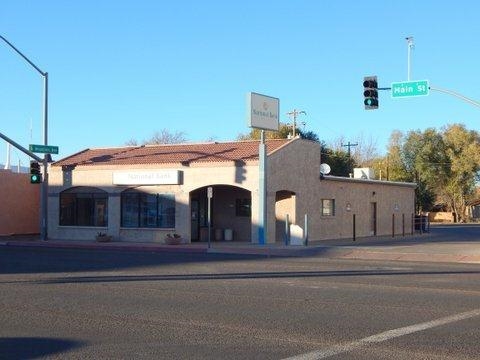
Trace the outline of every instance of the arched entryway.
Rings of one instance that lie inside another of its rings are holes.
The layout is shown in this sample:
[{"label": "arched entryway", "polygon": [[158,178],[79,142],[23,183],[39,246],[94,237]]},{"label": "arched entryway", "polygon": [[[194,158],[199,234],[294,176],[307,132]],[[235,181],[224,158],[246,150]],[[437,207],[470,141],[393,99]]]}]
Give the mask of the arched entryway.
[{"label": "arched entryway", "polygon": [[190,192],[191,239],[192,242],[202,241],[208,241],[208,188],[212,187],[211,210],[211,231],[210,235],[212,241],[240,241],[251,242],[251,192],[242,188],[228,185],[212,185],[194,190]]},{"label": "arched entryway", "polygon": [[276,191],[275,206],[276,232],[275,240],[278,242],[281,242],[285,240],[285,222],[288,214],[289,224],[296,224],[296,198],[295,193],[287,190]]}]

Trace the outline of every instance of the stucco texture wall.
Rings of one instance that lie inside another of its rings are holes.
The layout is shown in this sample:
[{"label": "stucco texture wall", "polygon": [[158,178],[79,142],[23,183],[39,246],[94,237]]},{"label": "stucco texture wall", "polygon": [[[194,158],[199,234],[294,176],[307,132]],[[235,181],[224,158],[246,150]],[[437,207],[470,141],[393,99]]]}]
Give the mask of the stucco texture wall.
[{"label": "stucco texture wall", "polygon": [[[402,234],[411,232],[411,218],[414,213],[414,184],[344,178],[327,176],[322,180],[320,176],[320,166],[321,162],[320,147],[318,143],[299,139],[289,143],[268,157],[268,174],[267,213],[275,216],[268,216],[268,242],[281,241],[284,235],[285,214],[289,215],[290,222],[304,228],[305,216],[308,215],[308,234],[310,240],[320,240],[353,237],[353,215],[355,215],[355,236],[362,237],[376,235]],[[322,199],[332,199],[335,203],[335,212],[333,216],[321,216]],[[376,210],[376,221],[373,220],[373,206]],[[291,198],[286,200],[285,195],[291,192]]]},{"label": "stucco texture wall", "polygon": [[25,234],[38,234],[40,230],[39,226],[40,208],[40,184],[31,184],[29,174],[21,173],[14,173],[9,170],[0,170],[0,235]]},{"label": "stucco texture wall", "polygon": [[[186,239],[190,239],[191,235],[190,212],[190,193],[195,190],[207,186],[226,185],[254,192],[258,190],[258,165],[249,163],[244,165],[241,174],[238,168],[229,163],[210,163],[206,164],[193,164],[189,166],[148,165],[106,166],[79,166],[72,170],[64,171],[59,167],[50,167],[49,212],[49,237],[57,239],[66,238],[80,240],[93,239],[96,233],[100,231],[113,235],[115,240],[122,240],[148,242],[162,242],[167,233],[177,232]],[[128,188],[137,188],[142,191],[154,193],[175,193],[176,206],[175,219],[175,229],[128,229],[120,227],[120,193]],[[108,228],[86,227],[76,227],[59,226],[59,196],[62,191],[77,186],[91,186],[104,190],[109,194],[108,213]],[[173,169],[180,170],[183,175],[183,181],[178,185],[138,186],[118,186],[112,184],[112,175],[115,171],[156,170],[164,170]],[[249,240],[254,231],[248,218],[237,218],[232,224],[231,216],[235,209],[234,203],[222,204],[228,208],[222,209],[219,204],[219,200],[223,198],[222,192],[215,192],[214,199],[218,215],[215,226],[222,228],[233,228],[236,239]],[[255,211],[251,217],[256,217]],[[235,190],[229,190],[234,194]]]},{"label": "stucco texture wall", "polygon": [[[326,178],[319,181],[312,198],[318,199],[318,203],[311,208],[318,210],[311,215],[311,239],[353,238],[353,218],[355,214],[355,236],[362,237],[376,235],[385,235],[411,233],[411,219],[414,212],[414,185],[401,184],[376,181],[365,181],[357,179]],[[335,199],[335,216],[321,216],[321,199]],[[374,206],[376,210],[376,220],[374,224]]]}]

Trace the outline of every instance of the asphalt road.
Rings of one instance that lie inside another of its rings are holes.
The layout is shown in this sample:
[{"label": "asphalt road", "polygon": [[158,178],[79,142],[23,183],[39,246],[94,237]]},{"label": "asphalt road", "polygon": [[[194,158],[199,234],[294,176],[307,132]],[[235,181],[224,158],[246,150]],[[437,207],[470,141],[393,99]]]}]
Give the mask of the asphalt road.
[{"label": "asphalt road", "polygon": [[0,359],[86,359],[283,359],[291,357],[295,359],[479,359],[480,350],[480,266],[474,265],[354,261],[319,258],[270,258],[219,254],[131,253],[100,250],[73,250],[0,247]]}]

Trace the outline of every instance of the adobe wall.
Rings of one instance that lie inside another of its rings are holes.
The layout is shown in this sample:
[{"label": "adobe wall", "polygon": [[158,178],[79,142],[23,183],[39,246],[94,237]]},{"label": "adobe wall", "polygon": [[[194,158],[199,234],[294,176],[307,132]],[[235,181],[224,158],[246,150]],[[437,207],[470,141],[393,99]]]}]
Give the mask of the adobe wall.
[{"label": "adobe wall", "polygon": [[25,234],[38,234],[40,231],[40,190],[41,184],[31,184],[29,174],[21,173],[14,173],[9,170],[0,170],[0,235]]}]

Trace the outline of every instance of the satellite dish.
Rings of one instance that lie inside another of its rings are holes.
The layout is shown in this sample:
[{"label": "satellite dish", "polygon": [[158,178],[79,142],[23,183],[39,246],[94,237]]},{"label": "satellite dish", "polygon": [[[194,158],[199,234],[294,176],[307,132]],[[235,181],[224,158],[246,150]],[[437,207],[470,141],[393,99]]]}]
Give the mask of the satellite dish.
[{"label": "satellite dish", "polygon": [[328,164],[324,163],[323,162],[320,166],[320,172],[322,175],[326,175],[330,173],[331,169],[331,168]]}]

